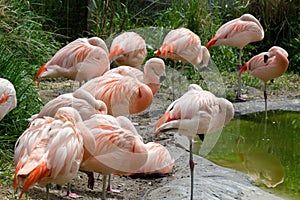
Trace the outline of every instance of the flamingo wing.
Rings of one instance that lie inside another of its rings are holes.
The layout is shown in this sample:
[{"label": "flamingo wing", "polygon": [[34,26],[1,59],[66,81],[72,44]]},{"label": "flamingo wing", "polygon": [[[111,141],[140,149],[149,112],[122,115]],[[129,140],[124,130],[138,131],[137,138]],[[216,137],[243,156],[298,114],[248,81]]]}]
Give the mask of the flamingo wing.
[{"label": "flamingo wing", "polygon": [[85,84],[80,88],[87,91],[93,95],[96,99],[101,100],[107,105],[108,110],[108,114],[113,114],[111,115],[118,116],[128,114],[132,114],[140,112],[146,109],[151,104],[153,99],[153,95],[151,90],[148,86],[141,82],[137,79],[130,76],[123,76],[119,74],[111,74],[109,75],[95,78]]},{"label": "flamingo wing", "polygon": [[120,124],[118,119],[114,118],[113,116],[97,114],[90,119],[84,122],[84,123],[91,131],[94,135],[96,142],[96,149],[94,155],[82,163],[81,168],[85,170],[90,171],[100,172],[106,174],[112,173],[119,174],[129,174],[141,167],[145,163],[147,159],[147,151],[145,146],[139,137],[134,134],[130,133],[129,129],[123,129]]},{"label": "flamingo wing", "polygon": [[170,153],[169,152],[165,147],[158,143],[154,142],[150,142],[144,145],[146,146],[148,153],[148,158],[146,164],[143,165],[140,169],[135,172],[135,174],[150,175],[164,175],[170,173],[172,170],[174,165],[174,161],[171,157]]},{"label": "flamingo wing", "polygon": [[83,142],[82,135],[73,123],[65,118],[61,119],[57,119],[49,117],[38,118],[31,123],[27,130],[21,135],[16,144],[15,149],[15,160],[16,170],[14,178],[14,188],[20,185],[24,185],[20,197],[21,197],[26,190],[37,182],[43,184],[49,183],[64,184],[71,180],[76,174],[79,168],[80,163],[83,157]]},{"label": "flamingo wing", "polygon": [[[45,64],[39,69],[35,76],[35,80],[45,77],[55,78],[58,77],[65,77],[74,80],[82,81],[86,81],[97,76],[100,76],[104,73],[109,70],[110,63],[108,58],[107,49],[104,48],[102,43],[95,43],[93,38],[93,40],[85,38],[79,38],[65,46],[61,49]],[[100,38],[97,39],[101,40]]]},{"label": "flamingo wing", "polygon": [[144,39],[141,36],[134,32],[124,32],[115,38],[112,43],[110,49],[109,59],[111,60],[115,59],[115,62],[119,65],[126,65],[131,66],[139,69],[145,59],[147,54],[146,43]]}]

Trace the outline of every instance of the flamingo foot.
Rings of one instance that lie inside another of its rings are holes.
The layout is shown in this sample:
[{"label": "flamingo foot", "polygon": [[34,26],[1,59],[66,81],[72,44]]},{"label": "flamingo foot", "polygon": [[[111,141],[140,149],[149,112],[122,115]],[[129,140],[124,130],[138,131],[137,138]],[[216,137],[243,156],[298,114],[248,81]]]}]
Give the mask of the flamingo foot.
[{"label": "flamingo foot", "polygon": [[240,102],[246,102],[248,97],[246,96],[248,95],[243,94],[245,95],[241,94],[236,96],[236,100]]},{"label": "flamingo foot", "polygon": [[110,185],[108,185],[107,188],[107,192],[110,193],[121,193],[122,191],[123,190],[112,189]]},{"label": "flamingo foot", "polygon": [[67,196],[74,199],[82,198],[84,197],[76,194],[77,193],[68,192],[67,191]]}]

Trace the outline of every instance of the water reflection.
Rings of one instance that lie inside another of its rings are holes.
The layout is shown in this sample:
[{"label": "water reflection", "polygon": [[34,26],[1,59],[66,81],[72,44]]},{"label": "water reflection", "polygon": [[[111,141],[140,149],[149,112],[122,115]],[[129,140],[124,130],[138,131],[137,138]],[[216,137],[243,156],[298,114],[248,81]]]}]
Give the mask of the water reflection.
[{"label": "water reflection", "polygon": [[[212,150],[207,156],[208,159],[222,166],[236,169],[249,174],[255,178],[258,185],[270,187],[274,193],[279,193],[289,197],[293,196],[292,199],[300,199],[300,144],[300,112],[268,111],[268,118],[266,121],[264,112],[242,116],[238,119],[234,119],[224,128],[220,137],[217,143]],[[201,145],[195,145],[195,153],[199,153]]]}]

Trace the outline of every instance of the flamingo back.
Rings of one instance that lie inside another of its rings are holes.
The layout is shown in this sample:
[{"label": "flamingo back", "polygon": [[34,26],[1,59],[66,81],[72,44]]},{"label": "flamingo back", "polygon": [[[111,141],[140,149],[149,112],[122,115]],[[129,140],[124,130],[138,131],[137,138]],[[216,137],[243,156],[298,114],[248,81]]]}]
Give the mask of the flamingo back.
[{"label": "flamingo back", "polygon": [[114,38],[114,39],[111,45],[110,50],[109,58],[111,61],[115,59],[116,64],[120,66],[122,65],[131,66],[136,68],[140,68],[145,59],[147,55],[146,43],[145,41],[141,36],[134,32],[125,32]]},{"label": "flamingo back", "polygon": [[177,129],[179,133],[185,135],[189,137],[193,137],[197,134],[210,133],[214,132],[220,129],[232,119],[234,115],[234,109],[232,103],[225,99],[216,97],[211,93],[207,91],[202,90],[198,85],[192,84],[187,92],[181,97],[173,102],[169,107],[164,115],[160,119],[157,123],[155,127],[155,132],[160,132],[164,130],[171,129]]},{"label": "flamingo back", "polygon": [[95,78],[84,84],[81,88],[92,94],[96,99],[101,100],[107,105],[108,110],[108,114],[111,114],[115,116],[138,113],[144,110],[151,105],[153,99],[153,95],[151,90],[148,86],[137,79],[130,76],[123,76],[119,74],[110,74],[104,76]]},{"label": "flamingo back", "polygon": [[147,160],[147,150],[144,144],[140,138],[140,136],[137,136],[129,131],[131,129],[122,128],[120,124],[117,119],[112,116],[98,114],[93,116],[90,120],[85,121],[84,123],[91,131],[93,133],[96,140],[96,149],[94,155],[87,159],[81,164],[81,169],[89,171],[99,172],[104,174],[108,174],[112,173],[120,175],[128,175],[139,168],[144,165]]},{"label": "flamingo back", "polygon": [[[60,116],[55,114],[55,118],[50,117],[38,118],[34,120],[16,142],[15,149],[14,161],[16,168],[14,179],[14,187],[16,187],[23,184],[23,188],[20,197],[22,196],[25,191],[36,183],[43,184],[51,183],[64,184],[68,182],[75,177],[79,168],[81,160],[82,160],[84,151],[83,146],[83,134],[76,125],[77,121],[72,113],[67,114],[62,107],[57,113],[60,112]],[[78,115],[81,121],[79,114],[74,109],[70,108],[71,111]]]},{"label": "flamingo back", "polygon": [[165,175],[171,172],[173,168],[174,164],[174,160],[172,159],[170,154],[168,150],[165,147],[158,143],[154,142],[150,142],[144,145],[146,146],[148,153],[148,158],[146,164],[142,166],[139,170],[136,171],[135,174],[152,175]]},{"label": "flamingo back", "polygon": [[8,80],[3,78],[0,78],[0,122],[4,117],[4,116],[12,110],[17,106],[16,92],[14,87],[12,83]]}]

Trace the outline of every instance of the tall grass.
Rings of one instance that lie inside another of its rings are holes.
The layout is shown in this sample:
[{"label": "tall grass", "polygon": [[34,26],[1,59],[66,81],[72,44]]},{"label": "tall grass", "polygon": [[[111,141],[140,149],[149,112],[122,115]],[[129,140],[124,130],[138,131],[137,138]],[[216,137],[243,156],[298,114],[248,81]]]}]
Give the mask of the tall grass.
[{"label": "tall grass", "polygon": [[61,45],[55,39],[55,35],[42,29],[45,19],[35,15],[30,9],[28,1],[22,0],[18,1],[0,0],[0,14],[1,18],[0,23],[0,77],[10,80],[16,89],[17,99],[17,107],[5,116],[0,123],[0,179],[9,179],[11,176],[7,176],[8,168],[12,163],[12,156],[14,144],[17,138],[21,135],[28,125],[28,118],[33,114],[37,113],[41,109],[42,104],[35,86],[32,83],[33,76],[37,68],[47,61],[51,56]]}]

